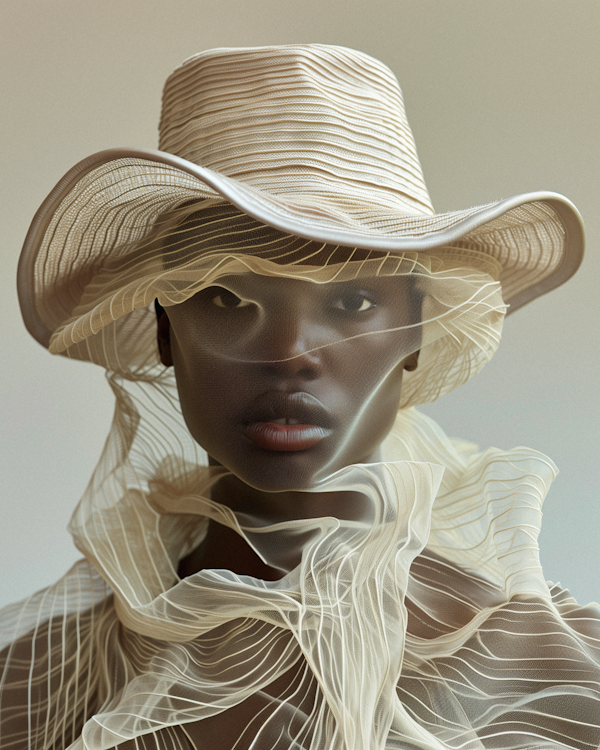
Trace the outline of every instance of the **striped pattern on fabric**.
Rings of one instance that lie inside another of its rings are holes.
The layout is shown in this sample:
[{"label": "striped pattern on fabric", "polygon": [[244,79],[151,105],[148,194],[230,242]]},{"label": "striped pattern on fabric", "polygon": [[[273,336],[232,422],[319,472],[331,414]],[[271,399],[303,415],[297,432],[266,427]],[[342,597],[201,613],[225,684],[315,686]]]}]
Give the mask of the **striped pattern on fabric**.
[{"label": "striped pattern on fabric", "polygon": [[[0,619],[1,744],[9,750],[229,750],[236,748],[263,750],[432,750],[532,750],[590,750],[600,743],[600,610],[596,604],[581,608],[559,585],[546,585],[539,563],[537,542],[541,504],[556,470],[547,458],[528,449],[477,451],[449,440],[435,424],[413,410],[404,410],[385,445],[385,464],[352,467],[334,479],[334,485],[369,493],[375,520],[346,522],[331,518],[308,519],[262,528],[243,526],[226,508],[211,502],[198,484],[184,489],[165,480],[144,498],[139,492],[102,509],[98,499],[75,517],[73,530],[89,561],[81,561],[56,585],[2,612]],[[192,534],[202,535],[207,515],[238,529],[261,554],[274,561],[296,549],[302,561],[279,581],[267,582],[221,570],[204,570],[180,581],[172,566]]]}]

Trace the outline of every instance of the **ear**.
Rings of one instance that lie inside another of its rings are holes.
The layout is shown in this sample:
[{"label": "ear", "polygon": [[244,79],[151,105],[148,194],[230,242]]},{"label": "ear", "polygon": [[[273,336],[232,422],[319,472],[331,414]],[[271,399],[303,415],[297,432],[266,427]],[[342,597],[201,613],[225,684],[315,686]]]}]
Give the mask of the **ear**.
[{"label": "ear", "polygon": [[418,350],[410,355],[405,361],[403,369],[407,371],[413,371],[417,369],[420,350]]},{"label": "ear", "polygon": [[167,314],[163,307],[155,299],[155,307],[157,319],[157,342],[161,363],[167,367],[174,365],[173,364],[170,341],[170,322]]}]

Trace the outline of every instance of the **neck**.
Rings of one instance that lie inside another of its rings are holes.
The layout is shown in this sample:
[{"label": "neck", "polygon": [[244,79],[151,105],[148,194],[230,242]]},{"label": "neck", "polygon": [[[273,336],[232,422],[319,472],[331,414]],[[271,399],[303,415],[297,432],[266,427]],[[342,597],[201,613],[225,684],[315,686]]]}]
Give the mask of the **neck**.
[{"label": "neck", "polygon": [[[255,522],[261,525],[268,525],[295,520],[329,516],[351,520],[363,516],[365,498],[360,492],[307,492],[301,491],[265,492],[249,486],[230,473],[221,479],[212,488],[211,499],[248,518],[250,523]],[[268,566],[236,531],[215,521],[210,521],[206,538],[194,551],[179,563],[179,576],[185,577],[206,568],[227,569],[240,575],[249,575],[266,580],[276,580],[282,577],[282,571]],[[215,461],[210,458],[210,465],[220,465]]]},{"label": "neck", "polygon": [[279,580],[283,574],[280,570],[270,567],[263,561],[237,532],[230,528],[211,520],[209,524],[207,535],[201,544],[191,553],[180,561],[178,572],[181,578],[189,576],[203,569],[224,569],[229,570],[239,575],[248,575],[265,580]]}]

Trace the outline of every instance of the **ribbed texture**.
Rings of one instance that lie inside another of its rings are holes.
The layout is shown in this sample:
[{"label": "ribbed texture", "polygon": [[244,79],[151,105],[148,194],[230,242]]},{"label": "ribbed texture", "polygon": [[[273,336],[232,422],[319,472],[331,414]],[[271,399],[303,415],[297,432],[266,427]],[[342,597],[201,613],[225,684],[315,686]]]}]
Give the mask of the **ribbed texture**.
[{"label": "ribbed texture", "polygon": [[186,62],[169,77],[164,89],[159,148],[275,195],[311,196],[317,206],[320,199],[335,199],[353,206],[375,204],[399,213],[433,213],[404,109],[399,85],[387,67],[367,55],[343,48],[314,45],[289,46],[257,49],[218,49],[199,54]]},{"label": "ribbed texture", "polygon": [[[37,253],[34,269],[34,295],[37,313],[51,332],[71,319],[87,284],[98,274],[105,274],[105,265],[111,270],[134,244],[160,227],[167,212],[174,207],[190,201],[201,201],[212,194],[189,175],[158,165],[151,166],[138,160],[123,159],[98,168],[85,177],[55,211]],[[459,238],[452,245],[472,252],[474,259],[480,253],[497,262],[504,299],[508,300],[554,273],[563,261],[566,238],[564,229],[552,208],[540,201],[517,207]],[[377,208],[376,217],[377,226],[370,230],[369,204],[359,205],[360,219],[345,212],[348,207],[338,207],[333,201],[314,210],[313,225],[329,230],[341,224],[352,225],[363,233],[365,239],[376,230],[390,237],[426,237],[432,233],[448,230],[477,213],[482,208],[431,216],[403,216]],[[307,205],[293,209],[300,215],[307,210]],[[485,257],[475,262],[476,268],[486,264]],[[112,291],[108,288],[97,292],[106,296]],[[436,248],[428,252],[439,254],[444,249]],[[284,206],[287,213],[291,214],[292,206]],[[112,318],[104,318],[102,325],[109,323]]]},{"label": "ribbed texture", "polygon": [[[72,520],[72,531],[86,558],[55,586],[1,612],[1,643],[14,642],[3,658],[1,748],[107,750],[133,737],[137,748],[231,750],[233,746],[263,750],[390,750],[589,749],[600,743],[600,609],[579,607],[560,586],[547,587],[539,564],[537,543],[542,501],[556,470],[548,459],[528,449],[475,451],[473,447],[450,441],[433,422],[410,410],[401,412],[384,449],[385,463],[347,468],[323,484],[322,490],[360,491],[366,499],[363,517],[349,522],[328,517],[264,526],[258,518],[241,521],[231,511],[209,500],[210,470],[190,467],[182,473],[167,465],[134,488],[132,474],[115,476],[124,493],[119,497],[94,483]],[[223,570],[204,570],[180,581],[175,572],[176,561],[204,536],[207,516],[233,528],[273,565],[290,568],[282,581],[267,582]],[[134,459],[152,465],[141,442]]]},{"label": "ribbed texture", "polygon": [[[397,82],[388,67],[368,56],[349,49],[319,45],[292,45],[279,47],[210,50],[191,58],[172,74],[165,86],[160,127],[160,148],[165,152],[135,156],[126,150],[94,154],[67,174],[39,211],[24,248],[19,285],[23,314],[28,328],[45,346],[53,333],[71,319],[87,283],[130,246],[153,231],[165,213],[187,202],[215,199],[233,203],[240,211],[277,230],[320,242],[401,254],[406,251],[435,252],[448,245],[487,254],[503,267],[499,276],[505,302],[521,304],[563,281],[576,270],[582,251],[582,235],[575,209],[559,196],[536,199],[534,194],[509,201],[442,214],[433,214]],[[186,162],[169,163],[170,153]]]}]

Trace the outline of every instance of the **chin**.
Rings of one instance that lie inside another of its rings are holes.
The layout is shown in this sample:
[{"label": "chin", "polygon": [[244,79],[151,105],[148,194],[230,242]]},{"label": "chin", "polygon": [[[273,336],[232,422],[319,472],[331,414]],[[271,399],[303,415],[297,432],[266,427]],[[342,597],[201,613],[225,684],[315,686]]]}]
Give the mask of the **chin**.
[{"label": "chin", "polygon": [[256,490],[269,493],[313,491],[318,489],[319,485],[334,473],[350,465],[357,463],[368,463],[379,460],[379,454],[376,449],[366,457],[364,455],[354,458],[350,457],[324,458],[311,450],[292,452],[273,452],[256,450],[249,460],[241,462],[223,463],[239,480]]},{"label": "chin", "polygon": [[256,490],[271,493],[312,490],[325,478],[341,467],[337,461],[332,461],[320,447],[299,451],[270,451],[253,446],[234,455],[213,456],[242,482]]},{"label": "chin", "polygon": [[254,489],[264,492],[273,493],[296,491],[307,491],[315,488],[319,483],[329,472],[316,472],[304,465],[302,459],[285,457],[283,461],[279,455],[276,459],[263,462],[256,462],[250,467],[238,467],[231,469],[237,478]]}]

